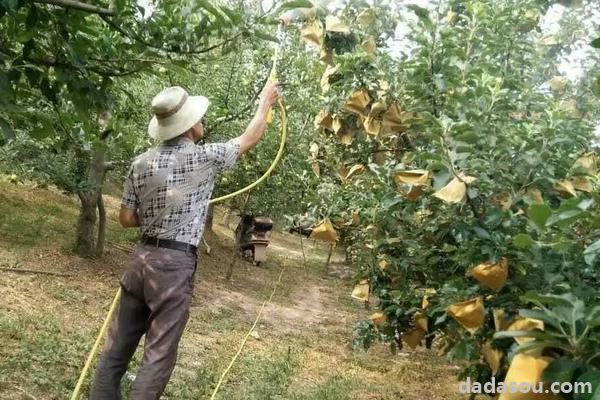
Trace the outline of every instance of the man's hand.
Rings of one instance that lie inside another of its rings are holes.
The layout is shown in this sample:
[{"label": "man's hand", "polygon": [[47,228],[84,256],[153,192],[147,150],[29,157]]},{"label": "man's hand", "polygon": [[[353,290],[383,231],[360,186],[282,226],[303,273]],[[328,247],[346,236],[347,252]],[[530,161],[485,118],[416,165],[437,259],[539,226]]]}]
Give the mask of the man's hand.
[{"label": "man's hand", "polygon": [[138,214],[137,209],[130,209],[125,207],[121,207],[119,217],[119,221],[123,227],[127,228],[134,227],[139,227],[140,225],[139,215]]},{"label": "man's hand", "polygon": [[259,105],[258,110],[243,134],[240,137],[240,152],[244,153],[255,146],[261,138],[266,128],[267,123],[266,121],[269,109],[273,106],[279,96],[279,89],[276,82],[269,80],[265,85],[260,94],[259,99]]},{"label": "man's hand", "polygon": [[260,108],[268,109],[276,102],[279,95],[279,90],[278,83],[273,81],[269,79],[262,90],[259,97],[259,102]]}]

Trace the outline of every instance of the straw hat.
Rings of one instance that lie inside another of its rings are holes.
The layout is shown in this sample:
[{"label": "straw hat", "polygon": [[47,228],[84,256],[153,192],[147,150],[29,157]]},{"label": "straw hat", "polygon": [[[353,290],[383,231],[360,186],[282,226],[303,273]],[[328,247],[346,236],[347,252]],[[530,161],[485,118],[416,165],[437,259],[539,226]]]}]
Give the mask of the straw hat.
[{"label": "straw hat", "polygon": [[209,100],[203,96],[189,96],[185,89],[176,86],[164,89],[157,95],[153,99],[151,104],[154,115],[149,124],[148,128],[148,132],[151,138],[161,141],[165,141],[181,135],[198,123],[206,112],[209,105]]}]

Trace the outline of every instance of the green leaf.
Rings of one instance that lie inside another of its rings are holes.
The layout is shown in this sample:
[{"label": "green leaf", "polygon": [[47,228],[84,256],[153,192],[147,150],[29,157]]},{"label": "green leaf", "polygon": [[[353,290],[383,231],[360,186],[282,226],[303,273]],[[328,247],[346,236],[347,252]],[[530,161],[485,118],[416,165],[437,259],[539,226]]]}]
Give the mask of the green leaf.
[{"label": "green leaf", "polygon": [[191,72],[185,68],[180,66],[173,63],[168,63],[170,64],[164,64],[164,67],[169,70],[176,74],[186,76],[190,76]]},{"label": "green leaf", "polygon": [[450,356],[456,359],[465,360],[470,360],[474,359],[477,355],[476,347],[473,340],[468,339],[464,338],[459,340],[452,349],[449,353]]},{"label": "green leaf", "polygon": [[33,38],[34,32],[30,31],[23,31],[19,33],[16,38],[18,42],[23,43],[25,43],[29,41]]},{"label": "green leaf", "polygon": [[521,337],[537,339],[546,339],[547,335],[543,332],[537,331],[501,331],[497,332],[493,335],[494,340],[495,339],[516,338]]},{"label": "green leaf", "polygon": [[433,188],[434,190],[438,190],[446,186],[450,179],[451,175],[451,173],[447,170],[439,170],[433,174]]},{"label": "green leaf", "polygon": [[554,242],[556,243],[551,244],[551,248],[556,251],[560,253],[562,253],[568,251],[572,246],[576,245],[576,242],[570,240],[562,239],[562,238],[558,240],[560,241]]},{"label": "green leaf", "polygon": [[15,138],[15,133],[11,126],[5,119],[1,118],[0,119],[0,130],[2,133],[5,139],[9,140]]},{"label": "green leaf", "polygon": [[479,227],[474,227],[473,230],[475,234],[478,238],[485,239],[490,239],[491,237],[489,233],[485,230]]},{"label": "green leaf", "polygon": [[55,104],[59,101],[57,96],[58,92],[56,88],[51,85],[49,80],[45,77],[41,80],[41,81],[39,85],[40,90],[45,97],[50,101]]},{"label": "green leaf", "polygon": [[577,378],[575,385],[579,384],[583,384],[586,386],[579,386],[580,390],[574,396],[574,400],[600,400],[600,371],[595,370],[593,371],[589,371],[583,374]]},{"label": "green leaf", "polygon": [[226,14],[233,24],[238,25],[243,21],[242,16],[237,12],[229,8],[225,7],[221,7],[221,11]]},{"label": "green leaf", "polygon": [[220,7],[216,7],[211,1],[205,0],[196,0],[196,2],[200,8],[201,8],[216,17],[217,21],[226,24],[223,13],[220,11]]},{"label": "green leaf", "polygon": [[513,238],[513,243],[517,248],[521,248],[523,249],[531,247],[535,242],[531,237],[531,236],[527,234],[522,233],[517,235]]},{"label": "green leaf", "polygon": [[544,204],[534,204],[528,207],[527,213],[528,217],[541,229],[545,226],[547,221],[552,214],[552,211],[550,207]]},{"label": "green leaf", "polygon": [[279,43],[279,41],[275,36],[256,30],[255,29],[254,34],[255,36],[260,39],[269,41],[277,43]]},{"label": "green leaf", "polygon": [[519,353],[529,352],[536,351],[542,351],[545,349],[561,349],[566,351],[570,350],[563,341],[559,340],[542,340],[538,339],[533,341],[529,341],[517,347],[516,351]]},{"label": "green leaf", "polygon": [[570,312],[573,324],[574,323],[585,319],[585,310],[586,308],[584,302],[580,300],[576,300],[573,304],[573,306]]},{"label": "green leaf", "polygon": [[598,39],[593,40],[590,44],[592,47],[600,49],[600,38],[596,38]]},{"label": "green leaf", "polygon": [[540,320],[555,327],[559,327],[561,322],[557,316],[552,313],[541,310],[534,310],[525,309],[519,310],[519,314],[523,317],[528,318]]},{"label": "green leaf", "polygon": [[412,4],[407,6],[408,9],[412,10],[423,23],[425,26],[429,31],[433,31],[434,29],[434,25],[429,16],[429,11],[425,8],[421,7],[417,5]]},{"label": "green leaf", "polygon": [[561,383],[566,382],[571,382],[574,376],[577,376],[580,371],[584,367],[581,361],[574,360],[568,357],[561,357],[554,360],[547,366],[542,375],[542,380],[547,383],[550,384],[557,382]]},{"label": "green leaf", "polygon": [[457,140],[470,144],[474,144],[478,142],[481,138],[481,136],[477,134],[473,131],[468,131],[457,135]]},{"label": "green leaf", "polygon": [[383,208],[388,209],[398,204],[402,201],[402,198],[399,196],[392,196],[394,197],[389,197],[383,200],[382,205]]},{"label": "green leaf", "polygon": [[12,89],[11,91],[11,86],[9,78],[7,73],[1,72],[0,73],[0,97],[1,101],[7,101],[11,95]]},{"label": "green leaf", "polygon": [[562,225],[587,216],[584,212],[595,204],[594,200],[591,198],[582,199],[574,198],[562,202],[560,206],[548,220],[546,225],[549,226],[559,223]]},{"label": "green leaf", "polygon": [[442,315],[435,320],[434,325],[437,325],[435,326],[442,324],[448,319],[448,315],[447,313],[443,313]]},{"label": "green leaf", "polygon": [[30,136],[36,139],[42,139],[48,137],[50,133],[50,130],[44,127],[34,127],[29,133]]},{"label": "green leaf", "polygon": [[298,8],[310,8],[314,7],[313,3],[307,0],[292,0],[294,1],[289,1],[282,4],[279,8],[279,10],[293,9]]},{"label": "green leaf", "polygon": [[420,18],[429,18],[429,12],[426,8],[413,4],[409,4],[411,5],[407,5],[407,8],[413,11]]},{"label": "green leaf", "polygon": [[586,248],[583,253],[585,262],[589,265],[592,266],[594,265],[597,257],[600,252],[600,239],[599,239]]},{"label": "green leaf", "polygon": [[586,198],[588,199],[583,199],[579,202],[578,207],[582,210],[587,210],[592,207],[595,203],[594,199],[592,198]]},{"label": "green leaf", "polygon": [[549,294],[545,295],[537,293],[538,292],[529,291],[520,297],[520,299],[525,302],[529,302],[540,307],[547,306],[572,306],[575,300],[573,295],[565,294],[567,295],[555,295]]},{"label": "green leaf", "polygon": [[584,211],[580,209],[573,209],[566,211],[553,215],[548,219],[547,224],[549,227],[560,222],[564,223],[568,222],[572,222],[577,217],[584,213]]},{"label": "green leaf", "polygon": [[592,328],[594,328],[600,326],[600,306],[595,306],[588,314],[586,318],[586,323]]}]

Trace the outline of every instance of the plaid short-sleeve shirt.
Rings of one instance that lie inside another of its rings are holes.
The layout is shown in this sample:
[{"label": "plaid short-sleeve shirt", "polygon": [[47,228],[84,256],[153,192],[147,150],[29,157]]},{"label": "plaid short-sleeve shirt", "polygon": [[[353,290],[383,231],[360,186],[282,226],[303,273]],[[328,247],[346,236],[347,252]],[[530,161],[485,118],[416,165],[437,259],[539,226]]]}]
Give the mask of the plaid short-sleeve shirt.
[{"label": "plaid short-sleeve shirt", "polygon": [[126,208],[137,209],[140,220],[140,228],[142,235],[179,241],[197,246],[203,232],[208,206],[212,193],[216,174],[220,171],[231,168],[235,165],[240,153],[240,142],[238,138],[222,143],[202,145],[195,145],[191,139],[179,137],[163,143],[160,147],[148,151],[137,157],[131,166],[122,197],[122,206]]}]

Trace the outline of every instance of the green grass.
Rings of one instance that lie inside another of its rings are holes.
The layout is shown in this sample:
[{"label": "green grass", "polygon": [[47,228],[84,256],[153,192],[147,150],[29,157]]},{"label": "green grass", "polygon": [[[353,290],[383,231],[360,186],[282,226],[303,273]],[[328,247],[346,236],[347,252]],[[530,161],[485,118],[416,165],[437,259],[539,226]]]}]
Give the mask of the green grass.
[{"label": "green grass", "polygon": [[31,246],[36,245],[43,241],[52,240],[65,237],[73,230],[73,225],[64,222],[75,218],[75,213],[68,209],[54,205],[37,205],[32,209],[30,204],[20,201],[12,196],[8,196],[0,190],[0,231],[2,231],[2,241],[17,246]]},{"label": "green grass", "polygon": [[[93,332],[65,334],[54,317],[19,316],[15,319],[0,317],[0,333],[4,346],[4,351],[0,351],[0,387],[10,387],[13,382],[24,382],[49,398],[68,398],[71,394],[82,363],[93,337]],[[354,385],[347,379],[335,376],[320,384],[305,386],[291,386],[290,381],[297,367],[298,348],[279,346],[258,351],[248,351],[242,354],[226,379],[219,393],[219,399],[244,400],[341,400],[350,399]],[[220,352],[204,359],[201,366],[194,368],[192,377],[183,379],[177,369],[165,394],[170,399],[207,399],[211,394],[222,372],[236,348],[238,342],[234,340],[225,347],[227,351]],[[141,345],[128,369],[133,373],[138,369],[142,356]],[[126,397],[132,386],[132,380],[125,376],[122,385],[123,392]]]},{"label": "green grass", "polygon": [[247,328],[239,318],[243,313],[242,308],[231,304],[230,308],[221,308],[218,313],[212,314],[210,320],[206,321],[206,328],[212,332],[220,334],[226,334],[238,331],[242,332],[247,329]]},{"label": "green grass", "polygon": [[44,393],[53,398],[67,398],[73,389],[80,365],[83,361],[89,344],[93,337],[93,332],[71,332],[68,336],[63,332],[56,318],[50,315],[21,314],[17,317],[0,316],[0,338],[2,338],[2,348],[0,352],[0,386],[10,387],[13,382],[26,382],[30,386],[35,386],[40,393]]},{"label": "green grass", "polygon": [[[64,195],[46,190],[20,186],[0,181],[0,231],[2,235],[0,240],[8,245],[23,248],[51,245],[57,246],[67,252],[71,251],[75,238],[74,234],[79,213],[78,202]],[[134,244],[138,239],[138,231],[134,229],[123,229],[116,220],[109,219],[107,226],[107,240],[122,244]],[[27,193],[28,200],[19,197],[19,193]]]},{"label": "green grass", "polygon": [[[276,348],[242,354],[225,379],[218,393],[218,399],[245,400],[270,400],[290,398],[287,392],[291,377],[296,366],[296,353],[289,347],[285,348],[277,346]],[[231,354],[223,352],[221,358],[216,354],[203,360],[202,365],[196,368],[191,378],[172,381],[165,394],[171,398],[182,399],[204,399],[210,397],[222,373],[236,349],[235,346],[227,347]]]},{"label": "green grass", "polygon": [[261,353],[248,353],[242,361],[239,367],[238,376],[243,375],[245,383],[241,388],[240,398],[263,400],[279,398],[285,394],[288,386],[290,377],[294,370],[295,364],[295,356],[289,346],[287,349],[276,349]]},{"label": "green grass", "polygon": [[120,226],[116,221],[110,221],[107,227],[107,234],[106,232],[107,240],[124,245],[136,245],[139,241],[139,234],[138,229],[125,229]]},{"label": "green grass", "polygon": [[82,296],[80,290],[74,286],[70,285],[59,284],[51,291],[52,297],[59,300],[66,302],[76,302],[80,300]]},{"label": "green grass", "polygon": [[292,400],[353,400],[354,398],[352,393],[353,389],[356,385],[350,380],[343,377],[335,376],[330,378],[326,382],[316,385],[312,385],[297,392],[291,393],[289,399]]}]

